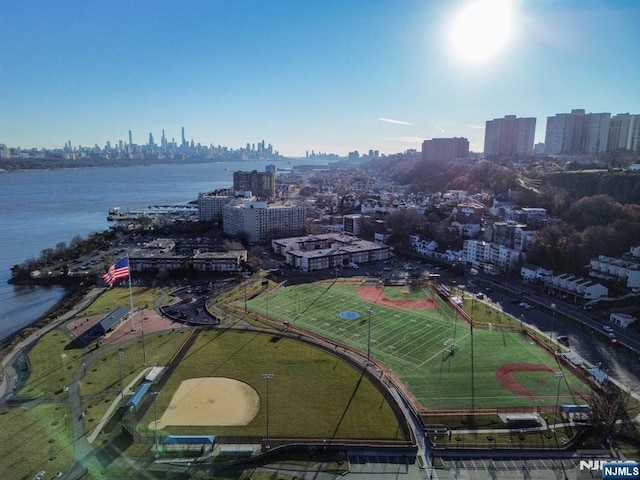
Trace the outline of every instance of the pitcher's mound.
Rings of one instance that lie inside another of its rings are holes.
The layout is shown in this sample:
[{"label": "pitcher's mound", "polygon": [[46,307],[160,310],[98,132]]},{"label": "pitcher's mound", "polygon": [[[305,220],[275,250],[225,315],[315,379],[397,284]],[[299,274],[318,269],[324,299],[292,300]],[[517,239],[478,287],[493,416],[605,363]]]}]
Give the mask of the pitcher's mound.
[{"label": "pitcher's mound", "polygon": [[[194,426],[198,425],[211,426],[241,426],[246,425],[255,417],[259,410],[260,400],[258,393],[248,384],[230,378],[214,377],[202,377],[183,381],[171,400],[169,406],[158,420],[155,428],[159,429],[170,425],[185,426]],[[153,421],[149,427],[154,428]]]}]

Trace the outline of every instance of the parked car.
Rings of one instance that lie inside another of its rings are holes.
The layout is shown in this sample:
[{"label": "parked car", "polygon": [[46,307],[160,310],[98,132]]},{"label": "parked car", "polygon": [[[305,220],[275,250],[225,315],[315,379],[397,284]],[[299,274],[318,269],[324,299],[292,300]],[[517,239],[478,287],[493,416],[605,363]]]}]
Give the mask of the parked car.
[{"label": "parked car", "polygon": [[604,328],[603,329],[607,332],[612,332],[614,331],[613,328],[606,325],[602,327]]}]

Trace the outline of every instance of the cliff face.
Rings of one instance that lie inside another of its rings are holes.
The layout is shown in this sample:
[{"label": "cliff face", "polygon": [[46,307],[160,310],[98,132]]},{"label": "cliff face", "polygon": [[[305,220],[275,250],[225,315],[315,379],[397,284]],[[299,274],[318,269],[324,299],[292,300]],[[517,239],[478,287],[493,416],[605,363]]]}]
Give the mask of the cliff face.
[{"label": "cliff face", "polygon": [[631,203],[640,204],[640,172],[625,172],[563,172],[547,175],[544,179],[544,183],[567,190],[574,200],[582,197],[598,195],[602,194],[611,196],[619,202],[625,204]]}]

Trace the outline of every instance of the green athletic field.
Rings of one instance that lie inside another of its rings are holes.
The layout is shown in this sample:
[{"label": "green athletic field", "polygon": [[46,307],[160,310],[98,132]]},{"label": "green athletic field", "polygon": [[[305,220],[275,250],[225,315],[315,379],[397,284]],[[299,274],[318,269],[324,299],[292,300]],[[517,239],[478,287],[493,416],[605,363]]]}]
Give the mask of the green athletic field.
[{"label": "green athletic field", "polygon": [[[428,409],[530,406],[555,406],[558,389],[560,403],[584,403],[579,394],[590,390],[577,377],[554,361],[552,357],[520,334],[493,330],[474,329],[472,337],[470,326],[464,321],[457,319],[447,304],[433,294],[439,308],[412,310],[381,306],[359,298],[356,285],[327,282],[279,287],[248,301],[248,307],[252,311],[321,335],[335,342],[359,350],[366,355],[368,343],[368,318],[371,317],[370,355],[375,361],[389,369],[404,382],[423,407]],[[522,372],[514,374],[515,379],[536,396],[528,397],[513,394],[502,386],[496,377],[496,370],[503,365],[519,363],[533,364],[550,367],[550,372]],[[405,293],[410,287],[379,287],[381,295],[393,300],[417,299],[416,290]],[[340,312],[353,311],[359,313],[359,318],[352,320],[341,319]],[[559,383],[552,371],[562,370],[564,376]],[[425,290],[418,294],[425,299],[432,295]]]}]

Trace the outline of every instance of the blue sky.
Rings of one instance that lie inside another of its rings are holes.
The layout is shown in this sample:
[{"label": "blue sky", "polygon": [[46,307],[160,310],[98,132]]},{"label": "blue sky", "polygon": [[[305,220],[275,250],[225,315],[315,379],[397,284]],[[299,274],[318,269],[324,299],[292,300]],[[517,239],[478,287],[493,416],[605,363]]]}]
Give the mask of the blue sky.
[{"label": "blue sky", "polygon": [[[353,150],[392,153],[420,147],[422,139],[461,136],[469,138],[472,150],[482,151],[485,121],[509,114],[537,118],[536,141],[543,141],[547,116],[581,107],[588,112],[640,113],[640,2],[633,0],[474,0],[507,3],[511,28],[505,47],[486,59],[468,58],[452,38],[454,20],[470,2],[465,0],[297,0],[67,1],[3,0],[0,39],[0,144],[24,147],[61,147],[66,141],[87,146],[127,140],[130,129],[135,143],[146,143],[150,131],[158,143],[163,127],[169,139],[180,139],[180,127],[185,126],[187,140],[236,148],[265,139],[286,155],[301,156],[308,150],[344,153]],[[475,28],[491,21],[477,14],[476,25],[464,25],[464,32],[473,31],[475,45],[502,25],[476,32]]]}]

